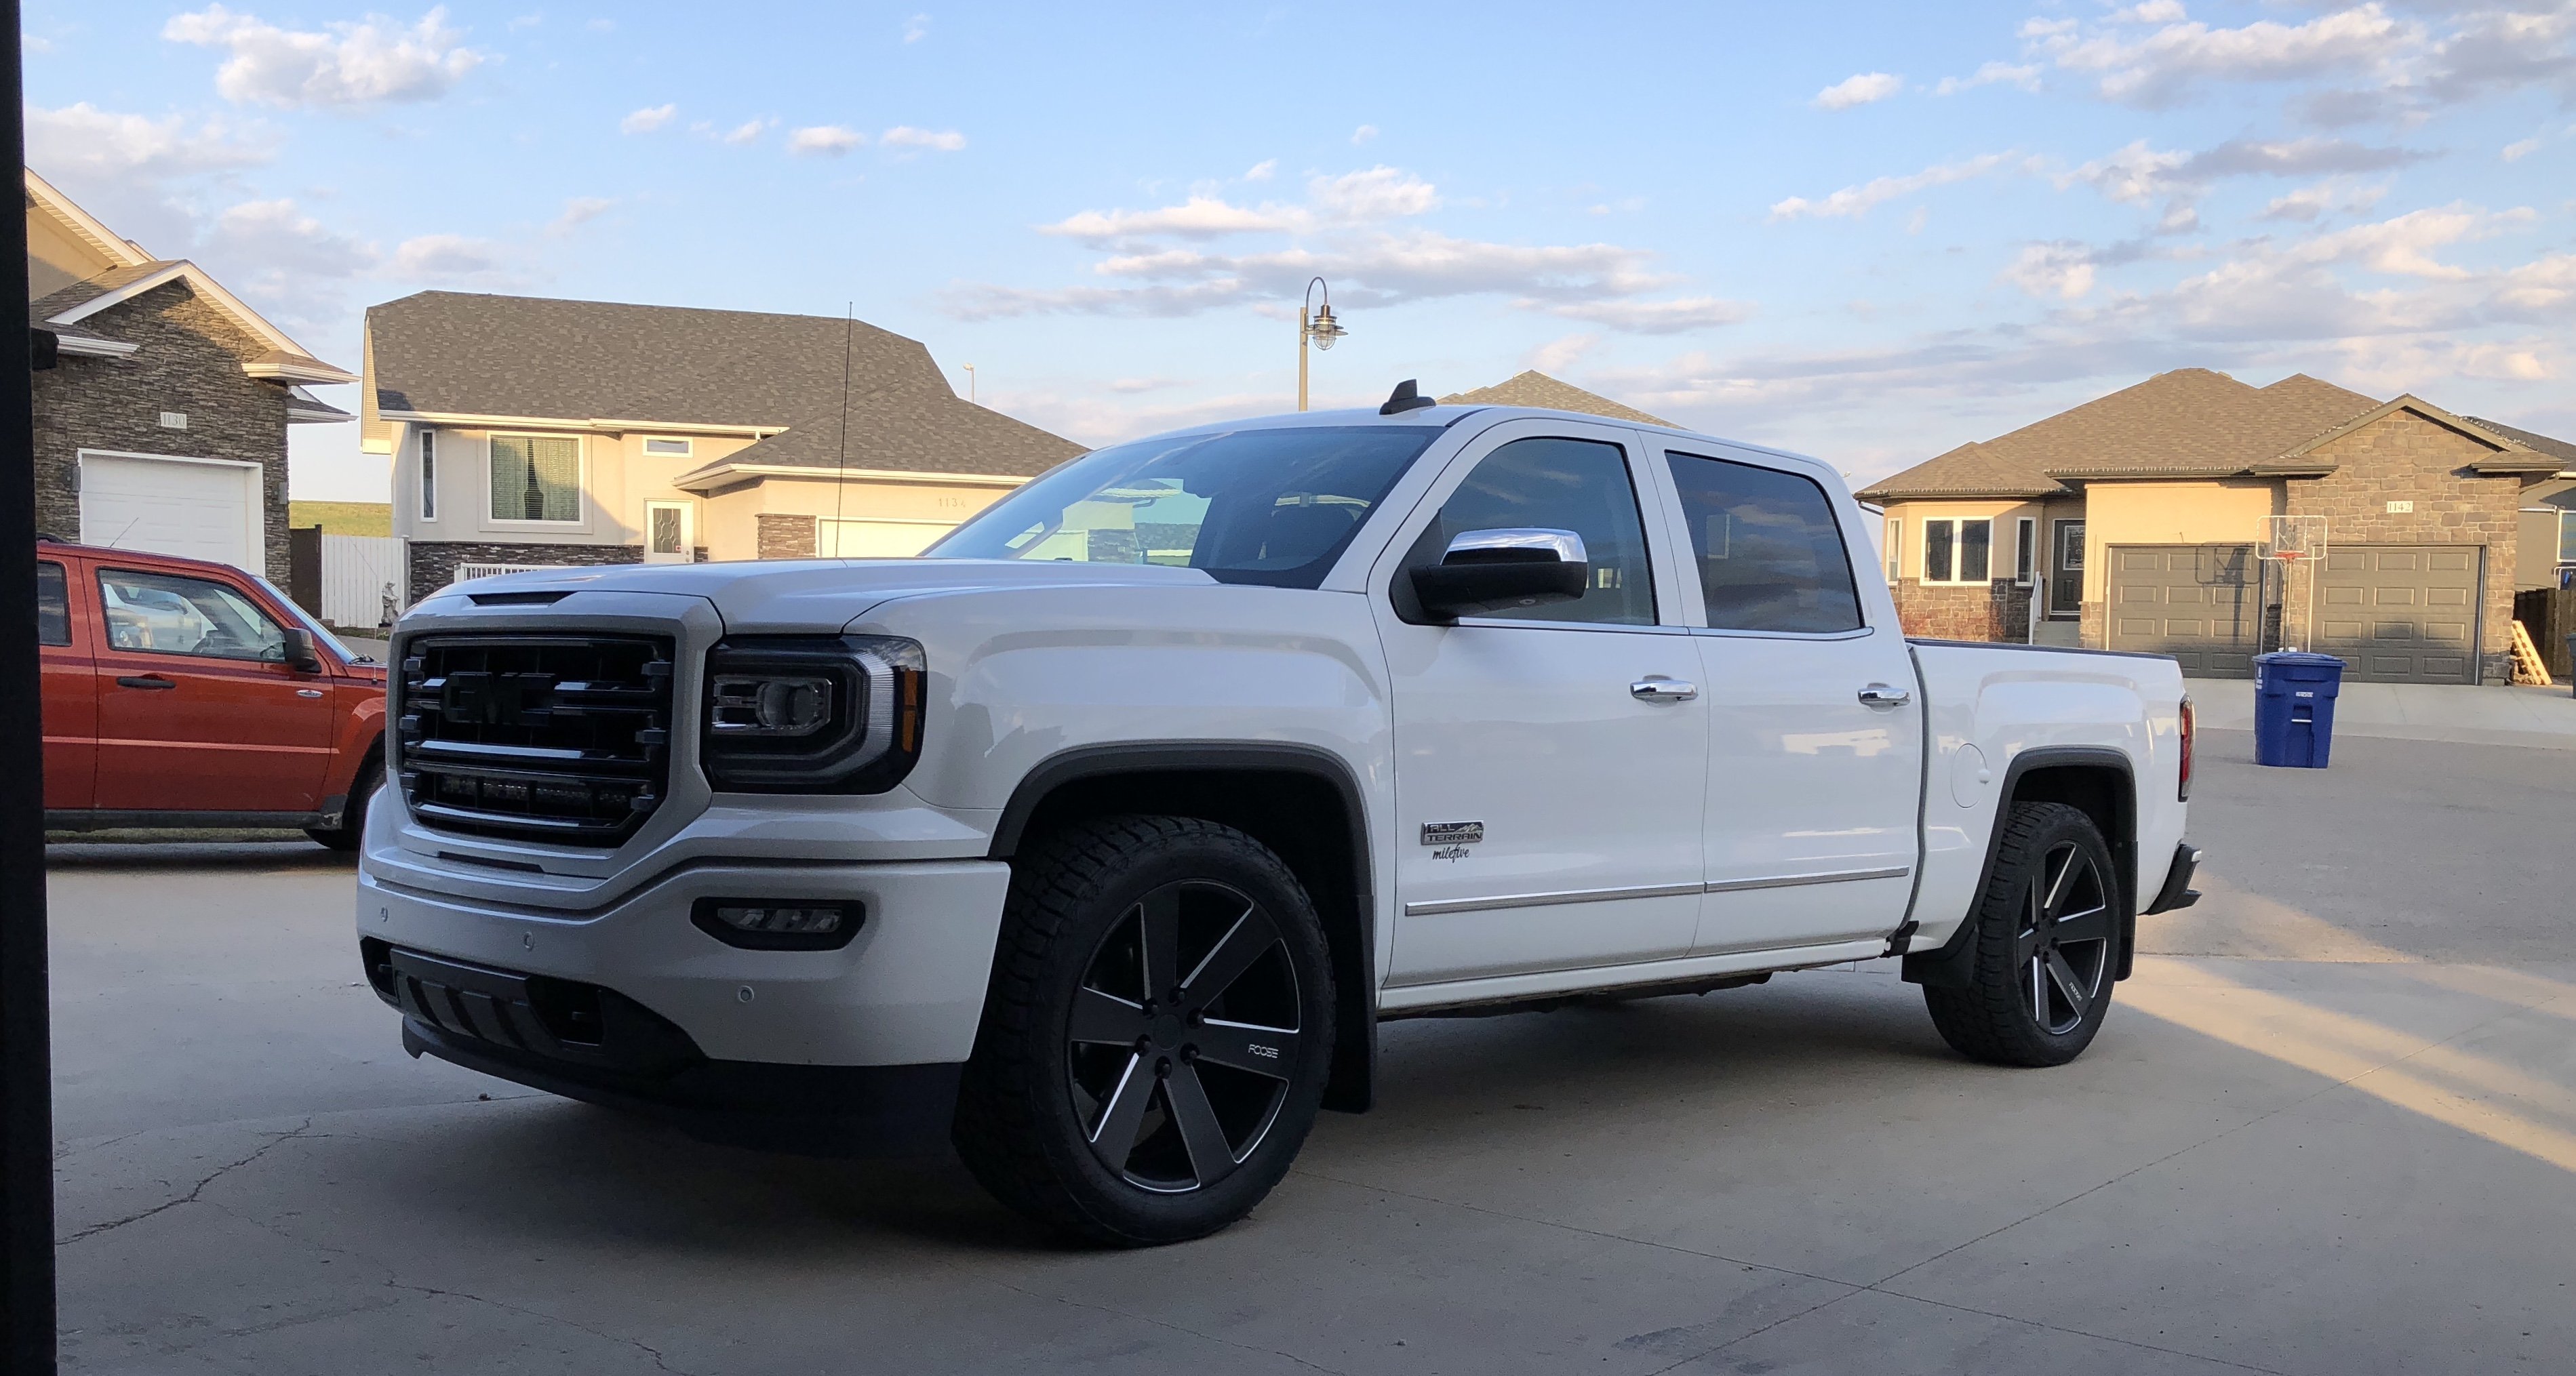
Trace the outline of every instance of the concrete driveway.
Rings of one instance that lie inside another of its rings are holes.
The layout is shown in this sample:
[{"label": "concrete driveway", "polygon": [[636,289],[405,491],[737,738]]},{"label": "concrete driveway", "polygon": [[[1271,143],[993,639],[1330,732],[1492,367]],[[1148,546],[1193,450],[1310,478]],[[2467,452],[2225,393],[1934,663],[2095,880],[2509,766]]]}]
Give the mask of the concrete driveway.
[{"label": "concrete driveway", "polygon": [[2255,770],[2245,736],[2212,732],[2193,830],[2212,849],[2208,902],[2146,926],[2140,970],[2092,1052],[2059,1071],[1999,1071],[1963,1063],[1932,1034],[1915,992],[1874,966],[1781,977],[1765,987],[1623,1007],[1387,1027],[1381,1109],[1323,1120],[1291,1178],[1248,1223],[1200,1244],[1123,1255],[1070,1249],[1019,1224],[946,1163],[834,1164],[706,1147],[656,1127],[402,1056],[392,1017],[357,980],[346,861],[303,846],[54,849],[64,1358],[80,1372],[1525,1372],[2290,1372],[2567,1371],[2576,1337],[2576,958],[2568,951],[2565,840],[2576,775],[2561,753],[2357,736],[2326,773]]}]

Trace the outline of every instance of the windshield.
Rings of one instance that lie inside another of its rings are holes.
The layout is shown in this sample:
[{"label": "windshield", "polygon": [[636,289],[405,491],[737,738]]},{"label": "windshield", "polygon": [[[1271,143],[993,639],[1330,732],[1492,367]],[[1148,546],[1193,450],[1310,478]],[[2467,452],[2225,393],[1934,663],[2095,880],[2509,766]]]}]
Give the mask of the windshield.
[{"label": "windshield", "polygon": [[320,642],[335,652],[344,664],[362,663],[371,664],[378,662],[371,656],[363,655],[353,650],[299,604],[263,576],[253,575],[255,581],[272,594],[278,604],[283,606]]},{"label": "windshield", "polygon": [[928,550],[927,557],[1019,559],[1200,568],[1221,582],[1314,589],[1397,478],[1441,431],[1430,426],[1410,425],[1258,429],[1145,441],[1098,450],[1056,469],[979,514]]}]

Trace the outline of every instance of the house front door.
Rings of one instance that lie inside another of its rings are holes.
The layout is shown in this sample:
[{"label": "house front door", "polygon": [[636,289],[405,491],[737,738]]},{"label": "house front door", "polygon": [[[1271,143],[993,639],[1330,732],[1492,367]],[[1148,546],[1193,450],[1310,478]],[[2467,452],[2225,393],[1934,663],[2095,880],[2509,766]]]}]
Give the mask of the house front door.
[{"label": "house front door", "polygon": [[2054,520],[2052,527],[2048,615],[2053,620],[2079,620],[2084,580],[2085,521],[2077,520]]}]

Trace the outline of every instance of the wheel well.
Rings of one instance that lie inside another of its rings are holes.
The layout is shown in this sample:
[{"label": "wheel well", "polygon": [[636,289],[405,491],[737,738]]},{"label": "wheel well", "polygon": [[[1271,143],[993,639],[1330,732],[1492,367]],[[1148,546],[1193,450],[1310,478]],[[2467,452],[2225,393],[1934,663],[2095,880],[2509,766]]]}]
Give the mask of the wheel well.
[{"label": "wheel well", "polygon": [[1100,759],[1035,772],[1005,813],[991,854],[1006,860],[1025,840],[1079,818],[1132,813],[1194,817],[1235,828],[1264,843],[1289,866],[1314,903],[1328,943],[1337,991],[1335,1057],[1323,1107],[1364,1112],[1372,1098],[1375,1057],[1374,909],[1364,816],[1355,783],[1336,768],[1273,760],[1221,763],[1202,753],[1188,764]]},{"label": "wheel well", "polygon": [[[1980,902],[1993,873],[1998,847],[2013,804],[2027,802],[2055,802],[2076,808],[2092,820],[2110,849],[2117,886],[2121,937],[2115,978],[2126,979],[2132,972],[2138,903],[2135,822],[2135,778],[2125,756],[2103,749],[2042,748],[2023,752],[2008,770],[1973,902]],[[1974,922],[1966,923],[1938,950],[1907,953],[1903,973],[1908,981],[1951,988],[1967,983],[1966,960],[1974,932]]]}]

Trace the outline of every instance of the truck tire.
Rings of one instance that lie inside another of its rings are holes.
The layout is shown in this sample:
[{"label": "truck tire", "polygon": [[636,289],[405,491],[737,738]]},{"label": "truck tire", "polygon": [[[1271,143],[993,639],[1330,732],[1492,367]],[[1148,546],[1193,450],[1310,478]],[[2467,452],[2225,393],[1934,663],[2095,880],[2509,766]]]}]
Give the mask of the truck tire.
[{"label": "truck tire", "polygon": [[1118,816],[1068,825],[1024,847],[1015,862],[985,1011],[961,1087],[952,1138],[968,1169],[1002,1202],[1029,1217],[1097,1243],[1140,1247],[1204,1237],[1247,1215],[1284,1175],[1314,1121],[1332,1060],[1335,998],[1325,938],[1309,897],[1287,865],[1253,837],[1210,821],[1166,816]]},{"label": "truck tire", "polygon": [[361,843],[367,810],[382,779],[381,757],[371,756],[360,765],[341,815],[341,825],[330,828],[308,828],[305,833],[314,841],[332,850],[346,852],[356,850]]},{"label": "truck tire", "polygon": [[2088,815],[2059,802],[2013,804],[1979,909],[1971,918],[1971,978],[1964,988],[1924,987],[1926,1004],[1937,1030],[1954,1049],[1975,1061],[2029,1067],[2061,1065],[2086,1049],[2108,1013],[2119,954],[2118,883],[2110,850]]}]

